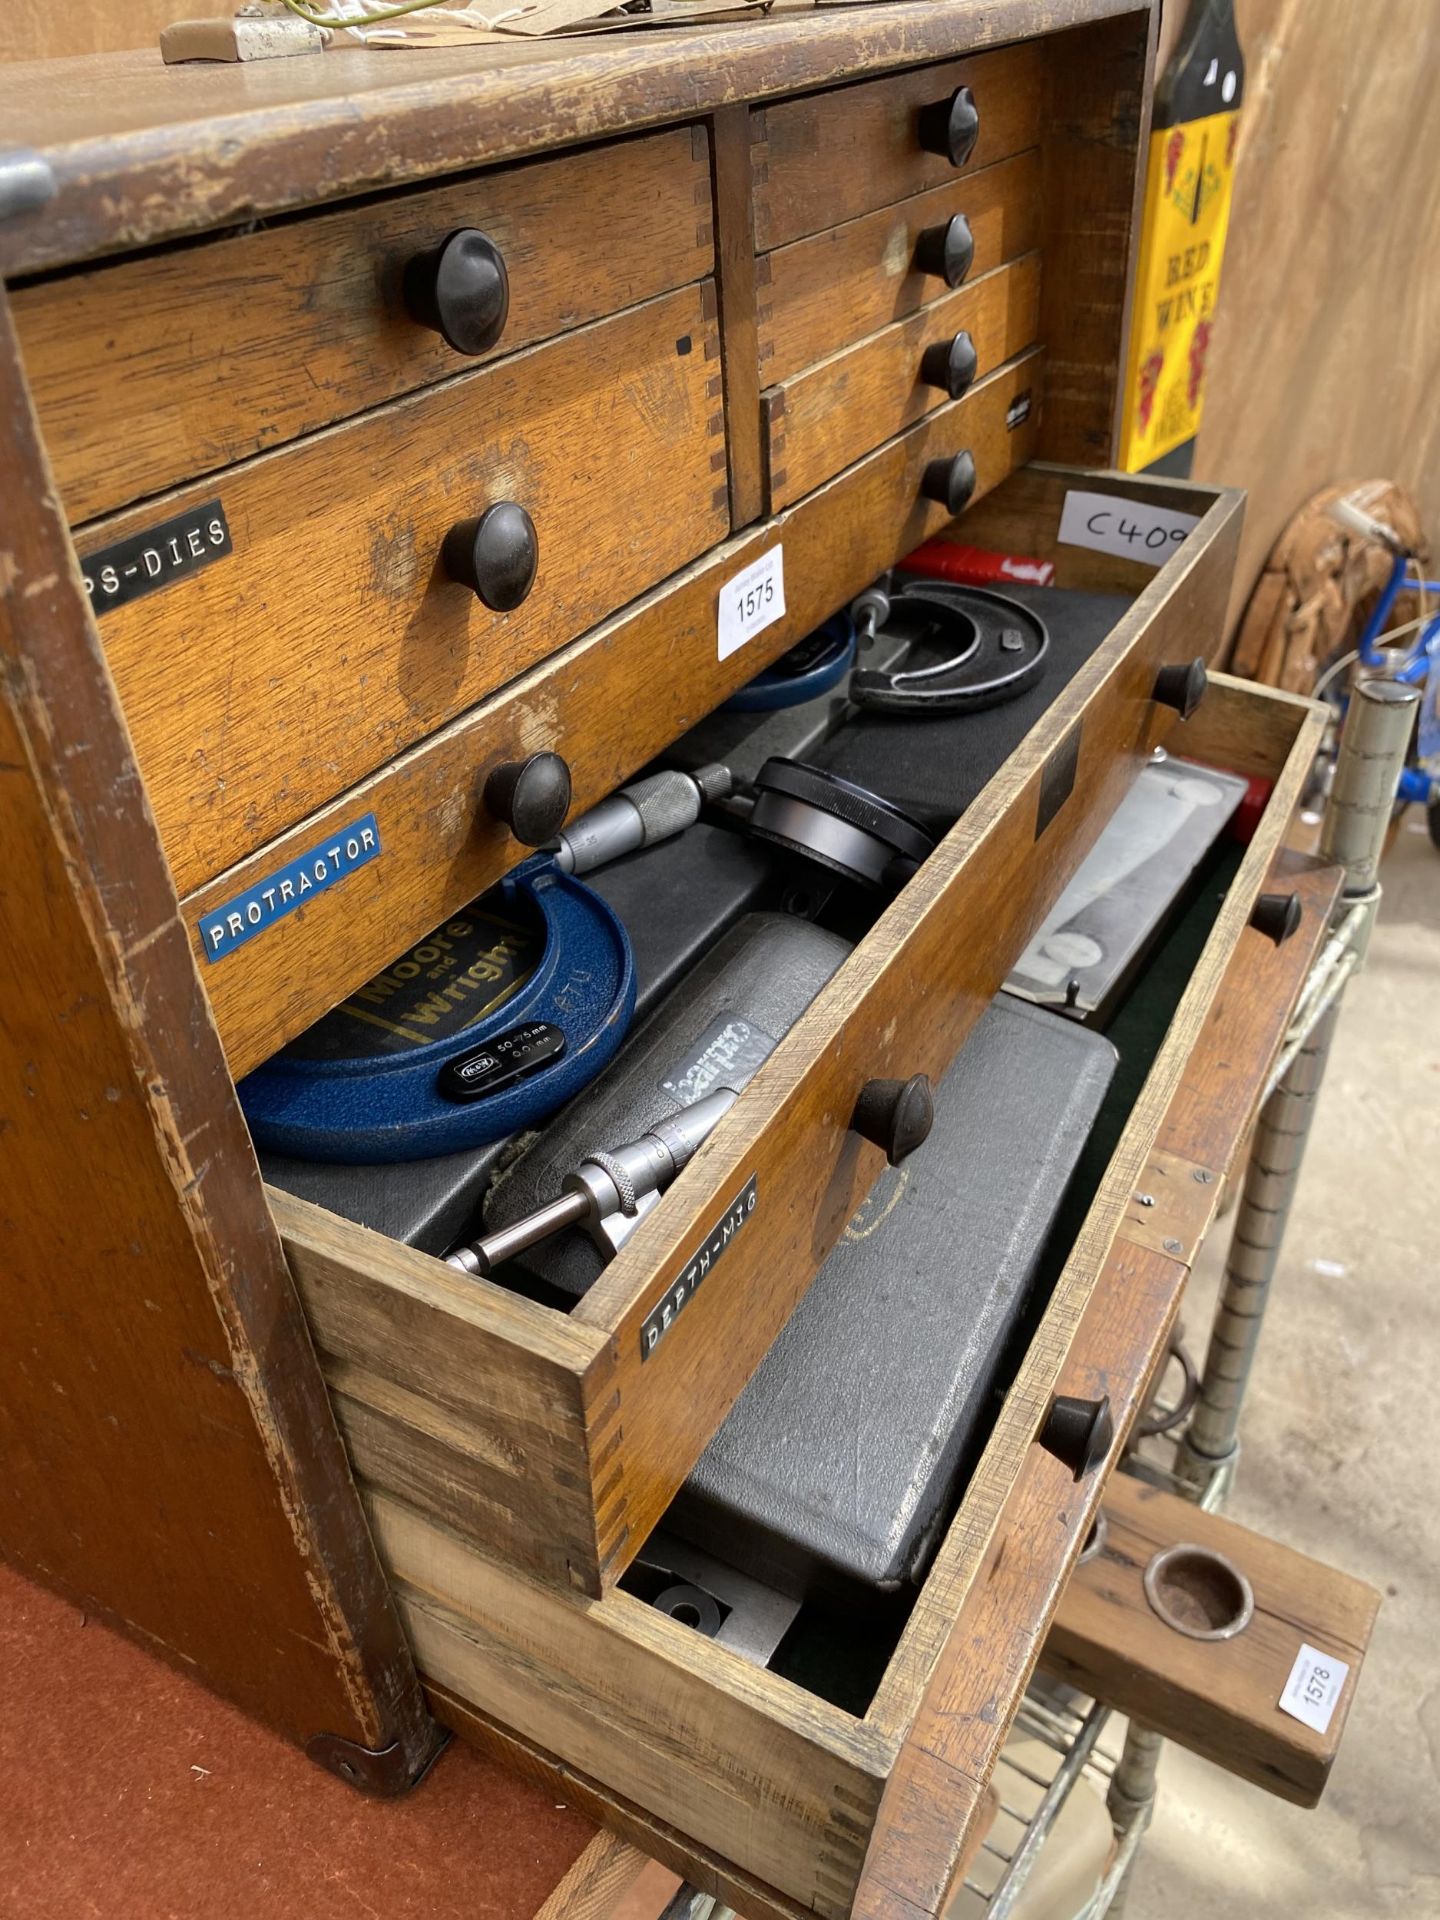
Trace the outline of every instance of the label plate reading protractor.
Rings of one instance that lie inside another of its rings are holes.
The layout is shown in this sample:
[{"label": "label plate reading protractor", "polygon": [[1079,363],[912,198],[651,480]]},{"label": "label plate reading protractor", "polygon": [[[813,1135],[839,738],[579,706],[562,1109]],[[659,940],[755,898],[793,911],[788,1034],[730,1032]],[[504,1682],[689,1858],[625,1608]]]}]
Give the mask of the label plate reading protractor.
[{"label": "label plate reading protractor", "polygon": [[424,1158],[499,1139],[541,1120],[598,1075],[620,1046],[635,1006],[635,972],[628,937],[602,898],[542,857],[526,862],[496,888],[442,924],[239,1085],[241,1102],[258,1145],[296,1158],[368,1164]]}]

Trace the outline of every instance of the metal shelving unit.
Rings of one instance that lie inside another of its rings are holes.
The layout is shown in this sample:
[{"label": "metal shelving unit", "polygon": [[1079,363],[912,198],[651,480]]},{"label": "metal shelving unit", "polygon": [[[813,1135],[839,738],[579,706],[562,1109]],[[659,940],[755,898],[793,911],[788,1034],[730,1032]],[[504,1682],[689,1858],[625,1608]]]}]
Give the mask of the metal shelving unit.
[{"label": "metal shelving unit", "polygon": [[[1345,869],[1346,879],[1327,941],[1304,983],[1257,1120],[1205,1362],[1197,1375],[1189,1416],[1163,1439],[1132,1450],[1123,1468],[1210,1511],[1220,1508],[1232,1487],[1240,1452],[1238,1425],[1343,993],[1362,963],[1380,901],[1379,865],[1415,721],[1419,692],[1387,679],[1361,680],[1352,693],[1321,833],[1320,857]],[[1118,1754],[1099,1747],[1110,1712],[1097,1702],[1082,1713],[1031,1693],[1015,1725],[1041,1737],[1056,1754],[1056,1766],[1022,1832],[988,1838],[982,1857],[997,1862],[998,1874],[972,1871],[950,1920],[972,1913],[999,1920],[1012,1913],[1042,1847],[1069,1795],[1086,1775],[1102,1785],[1115,1837],[1114,1851],[1095,1890],[1073,1920],[1095,1920],[1122,1907],[1130,1870],[1153,1813],[1162,1737],[1130,1721]],[[1002,1816],[1022,1817],[1002,1803]]]}]

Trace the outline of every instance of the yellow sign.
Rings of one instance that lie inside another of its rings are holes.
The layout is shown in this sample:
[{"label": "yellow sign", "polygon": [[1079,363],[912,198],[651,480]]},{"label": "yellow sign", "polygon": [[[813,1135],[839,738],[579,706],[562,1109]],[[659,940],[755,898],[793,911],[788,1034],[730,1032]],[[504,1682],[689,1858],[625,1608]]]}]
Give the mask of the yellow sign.
[{"label": "yellow sign", "polygon": [[1121,466],[1126,471],[1141,471],[1196,434],[1201,412],[1204,376],[1231,204],[1238,111],[1226,111],[1155,131],[1151,139],[1144,219],[1122,421]]}]

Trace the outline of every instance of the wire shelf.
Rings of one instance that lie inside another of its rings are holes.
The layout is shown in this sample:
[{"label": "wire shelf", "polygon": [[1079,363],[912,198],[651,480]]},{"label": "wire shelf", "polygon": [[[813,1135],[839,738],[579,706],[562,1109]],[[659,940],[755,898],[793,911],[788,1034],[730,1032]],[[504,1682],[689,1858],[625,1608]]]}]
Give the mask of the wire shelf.
[{"label": "wire shelf", "polygon": [[[1084,1781],[1102,1805],[1119,1755],[1099,1742],[1111,1715],[1104,1705],[1037,1685],[1026,1694],[992,1782],[997,1804],[992,1822],[945,1920],[1003,1920],[1013,1912],[1046,1839],[1074,1790]],[[1093,1897],[1082,1910],[1083,1920],[1098,1920],[1110,1903],[1098,1905]],[[1106,1880],[1113,1878],[1113,1867],[1107,1862]]]}]

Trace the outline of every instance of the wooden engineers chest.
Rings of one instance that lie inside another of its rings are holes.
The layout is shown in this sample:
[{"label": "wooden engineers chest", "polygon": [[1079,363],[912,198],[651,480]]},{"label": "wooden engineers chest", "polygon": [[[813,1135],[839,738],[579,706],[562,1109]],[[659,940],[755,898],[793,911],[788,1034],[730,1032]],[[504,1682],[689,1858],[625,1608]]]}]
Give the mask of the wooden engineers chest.
[{"label": "wooden engineers chest", "polygon": [[[352,1776],[383,1791],[415,1776],[442,1722],[564,1780],[568,1795],[753,1914],[937,1915],[975,1839],[987,1778],[1118,1450],[1164,1348],[1184,1280],[1282,1034],[1301,970],[1247,926],[1314,746],[1309,706],[1216,676],[1191,719],[1155,697],[1158,675],[1218,645],[1242,507],[1233,492],[1102,474],[1111,456],[1153,54],[1152,12],[1130,0],[904,0],[716,25],[435,53],[344,52],[238,68],[165,69],[149,54],[15,68],[0,178],[5,496],[0,911],[11,979],[0,1037],[6,1369],[0,1544],[19,1566],[97,1609]],[[958,512],[960,539],[1053,558],[1060,582],[1127,593],[1129,610],[760,1071],[734,1110],[574,1313],[539,1307],[262,1184],[232,1084],[527,853],[483,798],[494,769],[552,750],[570,767],[575,811],[593,803]],[[1268,803],[991,1437],[867,1711],[851,1716],[653,1612],[616,1586],[883,1165],[848,1122],[867,1080],[942,1072],[1153,748],[1162,743],[1270,782]],[[499,338],[463,354],[404,309],[405,266],[463,226],[488,234],[509,275],[509,313]],[[383,849],[216,964],[204,954],[203,917],[373,815]],[[1062,498],[1083,484],[1183,510],[1199,523],[1159,568],[1058,545]],[[450,526],[507,500],[526,509],[539,547],[534,591],[500,612],[436,566]],[[636,1333],[712,1223],[753,1175],[768,1201],[644,1367]],[[716,646],[720,588],[783,546],[786,615],[728,658]],[[1118,1439],[1080,1479],[1036,1442],[1055,1393],[1110,1399]],[[918,369],[962,329],[979,357],[969,384]],[[1304,930],[1318,941],[1327,903],[1311,889]],[[153,592],[127,588],[126,565],[164,574]]]}]

